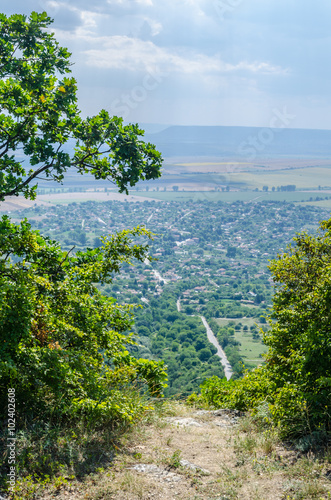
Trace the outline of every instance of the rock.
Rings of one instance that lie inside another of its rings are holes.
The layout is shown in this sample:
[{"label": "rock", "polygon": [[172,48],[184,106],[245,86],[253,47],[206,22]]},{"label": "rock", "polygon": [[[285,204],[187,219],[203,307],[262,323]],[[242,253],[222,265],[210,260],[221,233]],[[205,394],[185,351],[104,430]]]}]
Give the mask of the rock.
[{"label": "rock", "polygon": [[137,464],[129,468],[132,470],[136,470],[137,472],[149,474],[153,476],[154,477],[159,478],[167,482],[177,482],[183,479],[182,478],[182,477],[175,473],[167,470],[167,469],[159,467],[155,465],[151,464]]},{"label": "rock", "polygon": [[214,424],[221,427],[227,427],[232,426],[238,424],[238,421],[240,417],[228,418],[230,417],[224,417],[220,420],[216,420],[215,419]]},{"label": "rock", "polygon": [[217,426],[222,427],[226,428],[224,427],[228,427],[230,426],[229,422],[219,421],[214,421],[214,424]]},{"label": "rock", "polygon": [[228,409],[218,409],[218,410],[211,411],[213,415],[223,417],[237,417],[237,418],[241,417],[245,415],[245,413],[238,410]]},{"label": "rock", "polygon": [[237,410],[224,408],[219,408],[221,409],[213,410],[199,410],[195,412],[195,415],[211,415],[223,417],[226,416],[237,417],[241,417],[245,415],[245,413],[241,411]]},{"label": "rock", "polygon": [[188,469],[192,470],[192,471],[201,473],[205,475],[209,475],[211,474],[210,471],[209,471],[198,466],[192,463],[187,460],[181,459],[180,461],[180,465],[185,468]]},{"label": "rock", "polygon": [[168,417],[166,420],[169,422],[174,425],[183,426],[192,426],[201,427],[204,425],[191,418],[184,418],[172,417]]},{"label": "rock", "polygon": [[228,427],[237,424],[240,417],[244,416],[244,412],[238,410],[226,409],[221,408],[216,410],[199,410],[194,414],[198,415],[208,415],[216,417],[220,417],[221,421],[215,419],[214,424],[221,427]]}]

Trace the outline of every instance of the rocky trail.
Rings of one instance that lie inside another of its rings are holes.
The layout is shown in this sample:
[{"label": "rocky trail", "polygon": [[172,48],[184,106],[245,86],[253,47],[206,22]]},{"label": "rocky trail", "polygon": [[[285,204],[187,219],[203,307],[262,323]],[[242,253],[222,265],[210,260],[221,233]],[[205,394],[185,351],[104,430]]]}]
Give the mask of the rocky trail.
[{"label": "rocky trail", "polygon": [[80,481],[73,481],[54,492],[44,493],[40,498],[47,500],[53,498],[79,500],[177,500],[260,500],[329,499],[331,490],[331,462],[318,460],[313,454],[304,454],[282,445],[272,433],[258,431],[252,427],[252,421],[239,412],[232,410],[221,410],[211,411],[192,409],[177,403],[162,415],[152,417],[150,421],[133,430],[119,448],[113,461],[108,467],[102,468]]}]

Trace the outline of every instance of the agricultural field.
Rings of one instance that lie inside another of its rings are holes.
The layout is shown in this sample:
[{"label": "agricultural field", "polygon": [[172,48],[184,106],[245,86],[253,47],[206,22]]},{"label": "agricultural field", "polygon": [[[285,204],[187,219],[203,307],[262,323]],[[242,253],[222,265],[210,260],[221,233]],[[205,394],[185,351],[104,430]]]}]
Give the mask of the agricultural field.
[{"label": "agricultural field", "polygon": [[331,196],[329,199],[325,199],[317,201],[310,201],[303,203],[306,205],[314,206],[322,208],[331,210]]},{"label": "agricultural field", "polygon": [[[141,202],[145,200],[144,196],[137,196],[133,193],[128,196],[120,193],[108,190],[107,192],[103,191],[94,191],[76,192],[50,193],[38,196],[38,200],[45,203],[62,204],[66,204],[74,202],[79,203],[89,201],[95,201],[99,202],[106,201],[114,201]],[[150,200],[149,196],[147,200]]]},{"label": "agricultural field", "polygon": [[[232,161],[226,162],[186,162],[165,165],[162,178],[147,183],[136,188],[140,195],[149,196],[154,192],[156,198],[168,201],[191,198],[186,194],[181,194],[186,192],[205,193],[201,196],[192,195],[192,199],[203,199],[206,192],[219,192],[221,196],[208,194],[211,200],[229,200],[227,201],[254,199],[255,193],[259,192],[270,197],[265,199],[293,201],[304,201],[310,198],[311,194],[307,197],[307,192],[323,192],[331,195],[331,161],[286,160],[278,161],[265,161],[265,164],[256,164]],[[281,190],[281,186],[289,186],[295,186],[294,194],[286,197],[282,197],[285,191]],[[229,196],[228,191],[237,193]],[[228,197],[223,199],[224,193]],[[169,193],[176,192],[175,196]],[[302,197],[301,190],[305,193]]]},{"label": "agricultural field", "polygon": [[228,173],[242,171],[240,172],[277,171],[281,171],[289,169],[302,169],[319,167],[326,168],[331,168],[331,163],[329,159],[315,159],[287,158],[280,158],[274,159],[266,158],[258,162],[245,162],[234,159],[230,159],[227,161],[221,161],[209,159],[191,159],[187,158],[182,161],[175,159],[171,161],[167,158],[163,167],[163,172],[166,174],[193,173]]},{"label": "agricultural field", "polygon": [[[146,200],[151,201],[151,197],[137,196],[135,192],[128,196],[120,193],[108,190],[105,193],[104,189],[95,191],[90,190],[75,192],[69,192],[68,189],[64,189],[61,193],[59,188],[55,191],[50,188],[47,193],[38,195],[35,201],[27,200],[22,196],[18,197],[14,196],[0,203],[0,212],[12,212],[29,209],[37,206],[48,205],[67,205],[74,202],[79,203],[90,201],[103,202],[101,201],[142,202]],[[159,201],[156,197],[154,201]]]},{"label": "agricultural field", "polygon": [[296,189],[318,189],[318,186],[326,186],[330,188],[331,184],[331,168],[323,167],[310,167],[308,168],[294,169],[292,168],[274,171],[246,172],[237,172],[228,174],[228,180],[229,184],[238,182],[238,180],[249,189],[262,189],[265,184],[270,188],[289,184],[296,185]]},{"label": "agricultural field", "polygon": [[[135,196],[147,199],[156,199],[164,201],[189,202],[192,201],[196,202],[199,201],[224,202],[231,203],[237,201],[249,202],[264,201],[287,202],[300,202],[304,203],[309,202],[309,204],[323,207],[324,205],[320,205],[321,199],[330,198],[331,203],[331,190],[322,192],[318,191],[313,192],[303,191],[282,192],[244,191],[239,190],[224,192],[208,190],[186,191],[156,191],[135,192]],[[328,208],[331,204],[326,203],[325,208]],[[322,200],[327,202],[330,200]]]},{"label": "agricultural field", "polygon": [[[233,326],[235,330],[234,335],[235,340],[240,343],[239,350],[240,355],[243,359],[244,364],[246,363],[250,366],[257,366],[263,362],[262,354],[266,352],[267,349],[261,341],[259,328],[260,328],[264,325],[260,323],[254,318],[215,318],[215,320],[220,326],[225,327]],[[255,338],[253,338],[253,333],[250,328],[256,326],[258,337],[255,333]],[[246,325],[248,329],[245,331],[244,329]],[[240,330],[235,329],[240,326]]]},{"label": "agricultural field", "polygon": [[301,203],[324,208],[331,208],[331,191],[322,190],[313,192],[309,191],[280,192],[248,191],[233,190],[223,192],[211,190],[201,190],[189,191],[185,190],[173,191],[171,187],[168,191],[156,191],[156,189],[145,191],[130,191],[129,196],[109,190],[95,191],[91,190],[79,192],[69,192],[67,189],[62,192],[55,192],[50,190],[47,194],[38,195],[37,200],[33,201],[27,200],[23,197],[14,197],[7,201],[0,204],[0,211],[5,212],[26,209],[34,206],[45,205],[66,205],[74,202],[79,203],[90,201],[95,201],[99,202],[116,200],[119,201],[136,202],[153,201],[198,202],[203,201],[232,203],[238,201],[248,202],[265,201],[275,201]]},{"label": "agricultural field", "polygon": [[[165,161],[162,177],[156,180],[140,183],[127,195],[118,193],[114,185],[106,181],[99,183],[92,178],[84,178],[75,171],[70,171],[63,185],[39,180],[37,201],[31,202],[21,197],[16,197],[0,204],[0,212],[28,208],[36,204],[57,204],[66,205],[74,201],[78,203],[89,201],[140,201],[151,200],[185,202],[207,201],[232,203],[236,201],[250,202],[261,201],[274,201],[307,203],[325,208],[331,208],[331,164],[329,160],[285,159],[275,160],[270,159],[259,163],[252,163],[233,160],[225,161],[200,160]],[[281,190],[281,186],[295,186],[295,190],[289,191]]]}]

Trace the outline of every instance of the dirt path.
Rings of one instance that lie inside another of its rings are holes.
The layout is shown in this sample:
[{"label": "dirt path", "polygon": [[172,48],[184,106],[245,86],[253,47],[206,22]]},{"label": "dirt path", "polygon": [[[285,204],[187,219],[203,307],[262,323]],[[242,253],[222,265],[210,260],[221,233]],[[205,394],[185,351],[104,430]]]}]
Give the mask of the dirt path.
[{"label": "dirt path", "polygon": [[228,410],[209,411],[189,409],[176,403],[176,407],[171,409],[160,417],[154,417],[128,436],[126,445],[119,450],[113,464],[108,468],[102,469],[79,482],[74,481],[58,490],[53,495],[44,493],[42,497],[33,497],[48,500],[54,498],[61,500],[155,500],[263,500],[328,499],[331,488],[327,462],[318,461],[312,456],[305,457],[282,446],[272,434],[252,429],[250,421],[236,412]]}]

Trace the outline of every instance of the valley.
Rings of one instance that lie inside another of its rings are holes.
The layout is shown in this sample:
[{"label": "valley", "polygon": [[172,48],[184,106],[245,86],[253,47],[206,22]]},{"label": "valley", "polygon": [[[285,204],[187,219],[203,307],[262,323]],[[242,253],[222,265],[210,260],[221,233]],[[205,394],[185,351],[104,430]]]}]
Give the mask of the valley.
[{"label": "valley", "polygon": [[231,366],[234,378],[240,377],[243,369],[250,369],[262,363],[265,350],[262,337],[268,327],[266,317],[271,305],[274,286],[268,270],[269,261],[285,250],[297,232],[303,231],[314,232],[320,220],[328,217],[328,210],[305,204],[257,199],[247,202],[237,200],[230,202],[204,200],[158,201],[140,198],[142,202],[115,200],[104,193],[102,200],[107,197],[109,201],[89,201],[66,204],[50,204],[40,205],[9,214],[17,220],[27,216],[32,225],[46,235],[60,241],[65,250],[75,252],[87,247],[94,248],[102,244],[102,236],[140,225],[146,226],[154,235],[150,245],[151,262],[139,263],[133,266],[124,264],[120,274],[115,276],[112,285],[98,285],[103,294],[114,297],[119,303],[135,304],[135,320],[132,331],[137,344],[130,348],[135,356],[150,359],[163,359],[168,367],[169,380],[166,395],[187,395],[196,390],[207,376],[217,375],[223,378],[226,374],[215,347],[208,339],[202,316],[213,331]]}]

